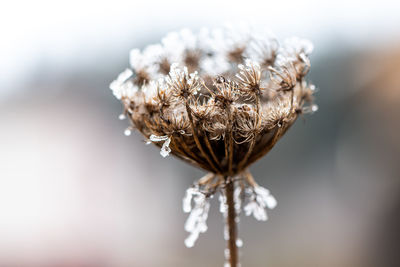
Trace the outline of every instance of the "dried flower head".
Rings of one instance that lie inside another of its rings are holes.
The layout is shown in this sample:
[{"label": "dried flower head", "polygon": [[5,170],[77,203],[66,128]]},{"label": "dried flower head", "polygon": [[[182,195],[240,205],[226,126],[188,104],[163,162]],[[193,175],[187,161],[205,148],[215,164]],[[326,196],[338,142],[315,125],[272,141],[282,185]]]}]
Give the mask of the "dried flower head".
[{"label": "dried flower head", "polygon": [[[275,208],[276,202],[268,190],[257,185],[248,170],[249,166],[270,151],[295,121],[300,114],[314,112],[318,108],[312,103],[315,87],[304,80],[310,68],[310,62],[308,57],[312,50],[310,41],[293,38],[286,41],[282,47],[271,34],[253,30],[237,31],[230,29],[203,30],[197,35],[186,29],[181,31],[168,34],[160,44],[150,45],[142,51],[135,49],[131,51],[130,60],[132,70],[128,69],[122,73],[118,77],[110,86],[114,94],[124,105],[124,115],[129,118],[132,124],[128,130],[135,127],[150,142],[162,148],[160,154],[164,157],[171,154],[211,173],[203,178],[187,191],[184,203],[184,212],[192,212],[184,229],[191,233],[185,244],[192,246],[200,233],[206,230],[206,221],[209,208],[209,197],[220,191],[222,211],[229,221],[233,213],[236,218],[240,212],[240,203],[245,203],[244,210],[246,215],[252,215],[259,220],[267,220],[265,208]],[[232,233],[230,231],[230,254],[228,258],[231,265],[237,255],[233,255]],[[231,203],[236,203],[236,210],[230,210]]]}]

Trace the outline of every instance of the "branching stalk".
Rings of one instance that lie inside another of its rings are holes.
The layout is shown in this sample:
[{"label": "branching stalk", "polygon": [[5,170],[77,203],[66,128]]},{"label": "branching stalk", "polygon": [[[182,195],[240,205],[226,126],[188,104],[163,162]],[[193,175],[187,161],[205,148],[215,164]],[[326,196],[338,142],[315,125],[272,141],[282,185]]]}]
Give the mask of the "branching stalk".
[{"label": "branching stalk", "polygon": [[205,152],[201,144],[197,135],[196,129],[194,125],[193,119],[189,105],[188,101],[186,100],[185,106],[186,108],[187,115],[189,119],[192,130],[193,137],[196,144],[202,155],[210,165],[211,168],[217,173],[219,172],[210,158]]}]

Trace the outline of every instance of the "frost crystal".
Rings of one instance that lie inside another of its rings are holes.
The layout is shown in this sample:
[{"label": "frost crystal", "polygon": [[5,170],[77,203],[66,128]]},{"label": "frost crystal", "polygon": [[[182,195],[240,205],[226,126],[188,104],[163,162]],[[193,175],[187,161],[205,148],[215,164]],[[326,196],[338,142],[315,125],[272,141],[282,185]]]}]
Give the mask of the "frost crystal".
[{"label": "frost crystal", "polygon": [[117,99],[120,99],[124,97],[128,97],[132,95],[133,92],[137,89],[132,83],[128,82],[128,80],[133,74],[132,70],[128,69],[127,69],[120,74],[119,75],[116,80],[115,80],[110,84],[110,88]]},{"label": "frost crystal", "polygon": [[220,213],[223,215],[224,221],[224,228],[223,232],[224,240],[229,240],[229,231],[228,226],[226,222],[226,219],[228,215],[227,213],[228,211],[228,207],[226,203],[226,197],[223,192],[220,192],[219,199],[220,204],[219,209]]},{"label": "frost crystal", "polygon": [[118,116],[119,120],[123,120],[126,119],[126,115],[125,114],[121,114]]},{"label": "frost crystal", "polygon": [[146,144],[150,144],[152,142],[160,142],[164,141],[164,142],[161,149],[160,154],[161,156],[166,157],[168,156],[171,151],[171,150],[169,146],[171,140],[169,136],[157,136],[152,134],[149,139],[146,143]]},{"label": "frost crystal", "polygon": [[141,90],[144,96],[144,99],[146,103],[151,104],[156,104],[155,97],[156,99],[157,94],[159,91],[159,85],[160,87],[163,83],[163,80],[161,79],[157,80],[159,81],[151,81],[148,83],[142,86]]},{"label": "frost crystal", "polygon": [[169,146],[171,140],[169,137],[163,144],[162,149],[161,147],[160,155],[164,157],[168,156],[171,151],[170,147]]},{"label": "frost crystal", "polygon": [[318,111],[318,105],[314,104],[310,106],[303,107],[303,112],[304,114],[309,113],[313,113],[317,111]]},{"label": "frost crystal", "polygon": [[198,189],[191,187],[186,190],[185,198],[184,196],[183,201],[183,210],[186,214],[187,213],[191,212],[192,208],[191,202],[192,202],[193,195],[197,194],[198,193]]},{"label": "frost crystal", "polygon": [[253,215],[255,219],[261,221],[265,221],[268,219],[267,215],[266,208],[273,209],[276,207],[277,203],[276,199],[273,197],[267,189],[257,185],[253,188],[248,188],[247,191],[250,200],[244,208],[246,216]]},{"label": "frost crystal", "polygon": [[239,217],[241,209],[242,200],[241,195],[242,197],[242,191],[240,187],[236,187],[234,193],[235,210],[237,215],[237,219],[239,219]]},{"label": "frost crystal", "polygon": [[296,55],[303,53],[308,56],[310,54],[311,54],[314,48],[313,44],[308,40],[307,39],[303,39],[296,37],[293,37],[286,39],[284,43],[284,50],[281,51],[288,56],[296,57]]},{"label": "frost crystal", "polygon": [[190,51],[196,49],[197,37],[188,29],[183,29],[178,32],[171,32],[167,34],[168,35],[161,40],[162,44],[164,48],[168,54],[171,62],[179,62],[183,61],[182,55],[186,50]]},{"label": "frost crystal", "polygon": [[219,208],[220,213],[225,214],[227,212],[226,197],[222,192],[221,192],[219,196],[220,205]]},{"label": "frost crystal", "polygon": [[128,129],[125,129],[124,134],[126,136],[130,136],[132,132],[130,128],[126,128]]},{"label": "frost crystal", "polygon": [[[260,70],[260,66],[257,62],[250,59],[246,59],[245,61],[245,65],[241,64],[238,65],[238,67],[241,71],[240,72],[243,76],[244,72],[245,71],[252,71],[250,70],[255,69]],[[242,79],[242,77],[238,75],[235,76],[239,78],[240,79]]]},{"label": "frost crystal", "polygon": [[[197,187],[190,188],[186,191],[186,195],[183,201],[183,206],[184,212],[191,212],[185,224],[185,230],[191,234],[186,238],[185,243],[186,247],[193,247],[195,242],[198,238],[200,233],[206,232],[208,228],[206,222],[207,221],[210,204],[208,199]],[[194,206],[192,208],[191,203],[193,199]]]},{"label": "frost crystal", "polygon": [[259,32],[254,33],[252,37],[252,41],[247,52],[249,58],[252,58],[261,63],[260,64],[265,66],[272,65],[277,53],[279,46],[279,44],[276,38],[272,33],[267,31]]},{"label": "frost crystal", "polygon": [[174,95],[184,97],[188,97],[188,95],[196,95],[200,89],[198,85],[199,76],[197,72],[189,73],[188,68],[186,67],[180,68],[178,64],[175,63],[171,65],[171,69],[169,75],[165,79],[167,85],[170,86],[172,91],[176,94]]},{"label": "frost crystal", "polygon": [[154,58],[150,55],[153,55],[153,51],[154,51],[152,46],[149,46],[143,53],[138,49],[132,49],[130,52],[130,64],[132,68],[135,72],[137,74],[141,72],[146,72],[149,76],[154,77],[156,72],[155,66],[154,65],[151,59]]}]

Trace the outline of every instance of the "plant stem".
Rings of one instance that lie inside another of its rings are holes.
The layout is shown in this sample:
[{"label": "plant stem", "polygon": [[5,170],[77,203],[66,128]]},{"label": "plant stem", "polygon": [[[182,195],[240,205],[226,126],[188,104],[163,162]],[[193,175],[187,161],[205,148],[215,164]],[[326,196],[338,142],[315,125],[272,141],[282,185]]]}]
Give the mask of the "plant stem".
[{"label": "plant stem", "polygon": [[237,237],[237,229],[236,216],[234,196],[234,183],[228,176],[225,180],[225,191],[227,202],[228,210],[227,221],[229,236],[228,242],[229,256],[230,267],[238,267],[238,252],[236,243]]},{"label": "plant stem", "polygon": [[191,126],[193,137],[194,140],[199,150],[202,155],[206,160],[207,161],[214,172],[217,173],[219,172],[208,155],[209,154],[206,154],[201,144],[197,135],[196,128],[194,124],[192,115],[191,110],[189,106],[189,103],[186,99],[185,105],[188,118]]}]

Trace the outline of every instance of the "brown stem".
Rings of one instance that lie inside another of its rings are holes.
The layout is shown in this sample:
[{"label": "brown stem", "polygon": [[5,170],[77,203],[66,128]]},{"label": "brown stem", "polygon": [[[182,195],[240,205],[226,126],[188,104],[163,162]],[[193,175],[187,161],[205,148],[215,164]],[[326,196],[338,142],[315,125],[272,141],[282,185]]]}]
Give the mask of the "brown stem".
[{"label": "brown stem", "polygon": [[212,157],[217,165],[219,169],[221,169],[221,165],[216,155],[215,154],[213,149],[208,138],[207,134],[205,133],[204,137],[204,141]]},{"label": "brown stem", "polygon": [[291,101],[290,105],[291,103],[290,109],[291,113],[293,111],[293,107],[294,97],[294,89],[292,89],[291,92]]},{"label": "brown stem", "polygon": [[201,185],[206,185],[210,183],[215,177],[216,175],[213,173],[209,173],[207,174],[201,178],[199,179],[198,184]]},{"label": "brown stem", "polygon": [[228,141],[227,136],[228,136],[226,132],[225,134],[223,142],[224,140],[224,151],[225,155],[224,164],[225,166],[225,163],[228,164],[229,150]]},{"label": "brown stem", "polygon": [[210,158],[205,152],[199,140],[196,129],[194,125],[193,119],[189,105],[188,101],[186,100],[185,104],[186,110],[191,127],[193,136],[195,142],[197,147],[202,155],[206,160],[215,173],[219,173],[218,169],[215,166]]},{"label": "brown stem", "polygon": [[235,221],[236,216],[234,196],[234,182],[229,177],[225,177],[225,192],[227,201],[228,211],[227,217],[227,221],[229,236],[228,242],[229,256],[230,267],[238,267],[238,251],[236,243],[237,237],[237,230],[236,219]]},{"label": "brown stem", "polygon": [[260,94],[256,94],[256,111],[258,116],[260,116]]},{"label": "brown stem", "polygon": [[233,154],[234,152],[232,130],[232,115],[230,110],[230,106],[229,105],[227,110],[228,112],[228,121],[229,119],[228,126],[228,132],[225,137],[225,138],[228,137],[228,144],[224,144],[229,146],[228,149],[228,171],[229,175],[232,175],[233,159]]},{"label": "brown stem", "polygon": [[255,143],[255,135],[250,142],[249,147],[245,155],[241,161],[239,163],[237,169],[239,170],[243,169],[242,168],[245,164],[253,151]]},{"label": "brown stem", "polygon": [[190,150],[190,148],[182,138],[175,143],[177,146],[178,144],[182,146],[183,151],[187,154],[187,156],[195,161],[200,163],[204,166],[208,165],[206,164],[205,164],[204,160],[199,158],[195,153],[194,154],[191,148]]},{"label": "brown stem", "polygon": [[228,169],[230,175],[234,174],[232,173],[233,163],[233,157],[234,151],[233,151],[234,149],[233,142],[232,129],[229,134],[229,160],[228,158],[229,162]]},{"label": "brown stem", "polygon": [[[245,155],[241,161],[239,163],[237,169],[240,170],[242,169],[243,165],[244,165],[248,162],[247,161],[252,153],[255,145],[256,139],[256,135],[254,135],[250,142],[248,149]],[[260,96],[258,93],[256,96],[257,118],[256,119],[256,125],[257,129],[259,127],[261,123],[260,114]]]},{"label": "brown stem", "polygon": [[[206,165],[200,160],[199,160],[190,153],[190,149],[187,149],[181,150],[181,147],[177,144],[179,143],[184,144],[184,142],[177,142],[175,139],[175,137],[171,137],[171,143],[170,147],[172,147],[174,148],[172,152],[173,154],[182,159],[194,165],[204,169],[207,169],[207,165]],[[160,147],[161,147],[161,145],[157,145]]]},{"label": "brown stem", "polygon": [[245,178],[247,182],[250,186],[254,188],[254,187],[258,186],[258,185],[254,179],[254,178],[251,173],[247,170],[245,170],[244,173]]}]

